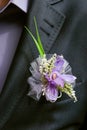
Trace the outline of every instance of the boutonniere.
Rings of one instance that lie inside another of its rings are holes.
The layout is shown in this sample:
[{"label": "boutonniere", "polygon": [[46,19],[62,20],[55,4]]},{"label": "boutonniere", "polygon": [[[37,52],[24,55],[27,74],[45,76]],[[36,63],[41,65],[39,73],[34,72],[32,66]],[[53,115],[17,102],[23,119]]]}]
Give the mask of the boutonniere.
[{"label": "boutonniere", "polygon": [[74,89],[76,78],[72,73],[71,68],[68,62],[64,59],[63,55],[58,55],[54,53],[55,54],[45,54],[45,53],[38,30],[37,23],[35,17],[34,18],[35,28],[36,30],[37,40],[34,36],[30,30],[25,26],[25,28],[33,40],[38,50],[39,54],[38,58],[35,59],[31,64],[30,71],[32,75],[32,76],[28,78],[28,82],[30,86],[30,90],[29,91],[28,96],[30,96],[36,100],[39,100],[41,96],[45,96],[46,100],[51,102],[55,102],[57,99],[62,97],[62,93],[65,93],[76,102],[77,100]]}]

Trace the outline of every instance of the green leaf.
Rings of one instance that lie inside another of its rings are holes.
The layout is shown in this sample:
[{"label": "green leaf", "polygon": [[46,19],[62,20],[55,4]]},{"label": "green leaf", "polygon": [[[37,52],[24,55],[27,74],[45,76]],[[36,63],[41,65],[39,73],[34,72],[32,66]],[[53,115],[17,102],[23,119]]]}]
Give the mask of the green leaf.
[{"label": "green leaf", "polygon": [[36,32],[37,39],[36,39],[30,30],[25,26],[24,26],[28,33],[30,35],[34,42],[38,50],[41,57],[42,57],[46,54],[45,53],[41,40],[39,33],[37,24],[36,19],[34,16],[34,21]]},{"label": "green leaf", "polygon": [[42,54],[45,54],[41,40],[38,30],[36,19],[34,16],[34,20],[36,32],[38,43],[40,47],[42,52],[44,53]]},{"label": "green leaf", "polygon": [[24,26],[28,33],[32,38],[38,50],[41,57],[43,56],[43,53],[41,47],[40,47],[38,42],[34,36],[29,29],[25,26]]}]

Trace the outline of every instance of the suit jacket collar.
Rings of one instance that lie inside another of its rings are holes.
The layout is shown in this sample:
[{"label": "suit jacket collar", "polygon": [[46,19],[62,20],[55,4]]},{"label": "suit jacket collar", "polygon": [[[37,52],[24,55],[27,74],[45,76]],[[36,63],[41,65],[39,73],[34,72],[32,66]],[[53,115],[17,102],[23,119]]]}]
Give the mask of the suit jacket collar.
[{"label": "suit jacket collar", "polygon": [[61,0],[48,0],[49,4],[53,5],[54,4],[58,4],[56,3],[63,1]]},{"label": "suit jacket collar", "polygon": [[[30,74],[28,70],[29,70],[30,63],[34,58],[38,56],[38,54],[37,50],[35,46],[32,42],[32,40],[27,33],[25,29],[24,30],[19,43],[19,47],[18,48],[11,67],[2,93],[0,96],[0,128],[4,127],[3,126],[10,117],[17,104],[23,95],[26,95],[28,92],[28,88],[27,79]],[[49,51],[56,39],[59,34],[60,31],[65,19],[65,17],[62,13],[55,9],[53,3],[57,4],[62,0],[47,0],[43,1],[37,0],[39,1],[35,1],[32,3],[32,8],[29,10],[27,19],[26,26],[30,27],[31,31],[35,34],[35,28],[33,25],[33,17],[31,16],[35,16],[37,20],[38,24],[38,26],[41,37],[45,51],[46,51],[47,54]]]},{"label": "suit jacket collar", "polygon": [[[35,36],[35,27],[33,17],[35,16],[37,20],[38,27],[41,38],[44,48],[45,52],[48,53],[49,53],[50,50],[52,46],[59,34],[65,20],[65,15],[62,13],[57,9],[55,9],[55,5],[60,4],[58,3],[63,1],[61,0],[48,0],[44,1],[35,1],[30,15],[29,14],[29,18],[30,18],[26,24],[26,27],[27,25]],[[28,37],[28,38],[27,38],[30,44],[28,45],[31,49],[33,57],[35,58],[39,55],[38,54],[36,47],[33,43],[32,39],[30,38],[29,37],[29,35],[27,35]],[[27,47],[26,49],[25,47],[25,53],[26,51]]]}]

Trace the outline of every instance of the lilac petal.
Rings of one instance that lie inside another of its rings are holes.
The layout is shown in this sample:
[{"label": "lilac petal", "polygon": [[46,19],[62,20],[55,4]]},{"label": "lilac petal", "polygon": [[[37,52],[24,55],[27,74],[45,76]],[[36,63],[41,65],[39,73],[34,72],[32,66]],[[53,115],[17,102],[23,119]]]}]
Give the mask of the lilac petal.
[{"label": "lilac petal", "polygon": [[46,89],[46,91],[45,95],[47,100],[51,102],[55,102],[57,99],[58,95],[58,91],[54,84],[49,84]]},{"label": "lilac petal", "polygon": [[[53,71],[50,76],[51,81],[54,81],[55,84],[59,86],[64,87],[64,80],[60,77],[62,77],[60,73],[56,71]],[[56,78],[54,79],[52,78],[54,74],[56,74]]]},{"label": "lilac petal", "polygon": [[64,87],[64,80],[62,78],[58,77],[53,81],[59,86]]},{"label": "lilac petal", "polygon": [[45,77],[48,81],[49,83],[51,80],[51,79],[48,75],[47,73],[45,76]]},{"label": "lilac petal", "polygon": [[55,66],[56,68],[54,69],[60,72],[63,66],[64,62],[64,60],[62,58],[58,57],[57,61],[55,62]]},{"label": "lilac petal", "polygon": [[76,79],[76,77],[72,75],[66,74],[62,74],[61,77],[63,79],[65,79],[63,80],[69,83],[74,83]]}]

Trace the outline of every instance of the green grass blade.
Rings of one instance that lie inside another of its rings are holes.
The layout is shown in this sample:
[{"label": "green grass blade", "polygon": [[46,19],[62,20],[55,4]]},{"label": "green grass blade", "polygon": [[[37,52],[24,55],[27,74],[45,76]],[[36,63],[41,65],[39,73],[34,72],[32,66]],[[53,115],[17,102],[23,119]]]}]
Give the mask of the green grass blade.
[{"label": "green grass blade", "polygon": [[38,42],[41,49],[43,53],[44,56],[45,52],[43,48],[43,47],[40,36],[38,30],[36,19],[34,16],[34,20],[36,32]]},{"label": "green grass blade", "polygon": [[43,57],[43,53],[42,50],[39,45],[38,42],[34,36],[29,29],[25,26],[24,26],[28,33],[32,38],[34,42],[35,43],[41,57],[42,55]]}]

